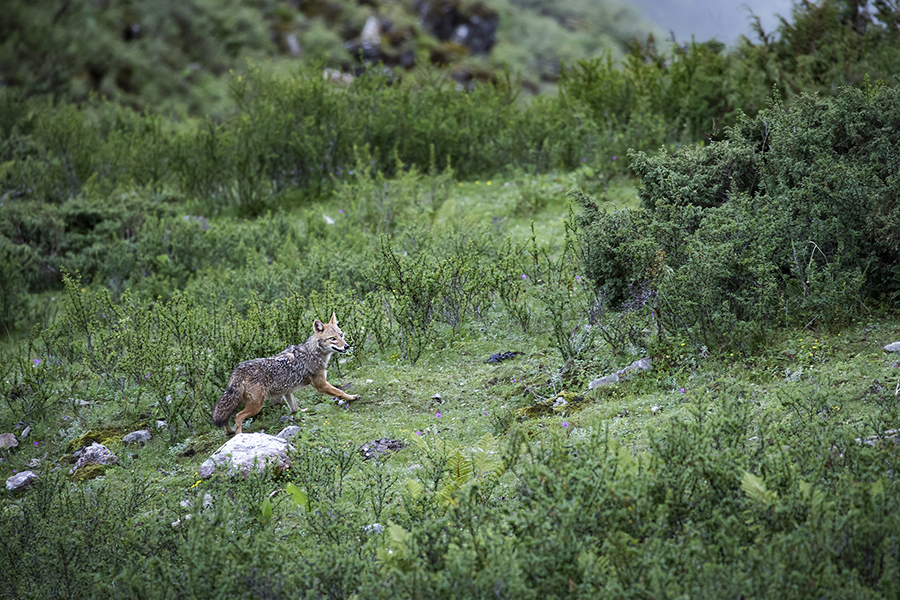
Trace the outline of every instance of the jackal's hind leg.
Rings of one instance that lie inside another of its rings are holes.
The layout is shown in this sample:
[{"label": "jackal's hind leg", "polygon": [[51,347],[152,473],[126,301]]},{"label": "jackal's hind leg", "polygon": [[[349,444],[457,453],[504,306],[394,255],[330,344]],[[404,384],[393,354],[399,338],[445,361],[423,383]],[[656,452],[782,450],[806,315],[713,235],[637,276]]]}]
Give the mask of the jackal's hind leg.
[{"label": "jackal's hind leg", "polygon": [[284,397],[285,398],[290,409],[292,413],[295,413],[299,410],[292,392],[288,392]]}]

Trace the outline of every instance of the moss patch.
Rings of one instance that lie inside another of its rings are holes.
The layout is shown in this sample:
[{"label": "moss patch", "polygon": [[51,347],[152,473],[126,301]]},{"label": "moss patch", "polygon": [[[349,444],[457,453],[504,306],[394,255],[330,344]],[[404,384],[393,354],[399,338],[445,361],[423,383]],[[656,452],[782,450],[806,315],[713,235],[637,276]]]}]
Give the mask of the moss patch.
[{"label": "moss patch", "polygon": [[71,477],[73,482],[80,483],[104,475],[106,469],[106,465],[94,464],[88,464],[76,470]]},{"label": "moss patch", "polygon": [[566,415],[582,409],[587,404],[584,397],[580,396],[568,391],[563,391],[554,397],[539,401],[527,407],[521,408],[516,411],[516,414],[521,417],[532,418],[557,414],[560,415]]},{"label": "moss patch", "polygon": [[121,442],[125,434],[124,430],[113,427],[105,427],[107,428],[94,429],[87,432],[81,436],[69,442],[66,452],[72,453],[82,448],[89,446],[93,443],[99,443],[107,447],[111,444]]}]

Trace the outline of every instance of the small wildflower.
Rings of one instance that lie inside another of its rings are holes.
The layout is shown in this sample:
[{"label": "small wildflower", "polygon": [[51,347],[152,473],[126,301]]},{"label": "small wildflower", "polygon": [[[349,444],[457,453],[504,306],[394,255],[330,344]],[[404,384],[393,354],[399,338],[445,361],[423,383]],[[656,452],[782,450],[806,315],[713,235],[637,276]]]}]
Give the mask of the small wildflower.
[{"label": "small wildflower", "polygon": [[339,214],[343,214],[343,209],[339,209],[338,212]]},{"label": "small wildflower", "polygon": [[440,412],[437,412],[436,414],[436,418],[441,418],[441,416],[442,416]]},{"label": "small wildflower", "polygon": [[34,365],[36,366],[40,364],[41,364],[42,361],[40,359],[36,358],[33,361]]},{"label": "small wildflower", "polygon": [[491,181],[488,181],[487,184],[489,186],[491,185]]},{"label": "small wildflower", "polygon": [[484,411],[484,415],[487,416],[488,416],[488,412],[486,411]]},{"label": "small wildflower", "polygon": [[567,428],[569,424],[568,421],[564,421],[562,424],[563,427],[566,428]]},{"label": "small wildflower", "polygon": [[522,278],[523,280],[527,279],[527,275],[526,274],[522,274]]},{"label": "small wildflower", "polygon": [[417,431],[414,433],[418,436],[419,436],[423,435],[421,431]]},{"label": "small wildflower", "polygon": [[38,446],[39,444],[40,443],[36,441],[34,442],[33,443],[34,446]]},{"label": "small wildflower", "polygon": [[613,155],[612,158],[613,161],[616,161],[617,160],[617,156],[615,155]]},{"label": "small wildflower", "polygon": [[683,387],[681,388],[680,389],[680,393],[685,393],[685,388]]},{"label": "small wildflower", "polygon": [[582,158],[582,162],[586,162],[587,159],[586,158]]}]

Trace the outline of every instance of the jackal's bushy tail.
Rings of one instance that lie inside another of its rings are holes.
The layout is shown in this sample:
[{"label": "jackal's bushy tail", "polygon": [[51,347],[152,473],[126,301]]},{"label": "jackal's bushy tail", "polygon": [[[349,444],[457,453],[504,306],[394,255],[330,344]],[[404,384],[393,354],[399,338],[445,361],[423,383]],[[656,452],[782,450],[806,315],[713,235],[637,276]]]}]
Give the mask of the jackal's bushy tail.
[{"label": "jackal's bushy tail", "polygon": [[230,381],[219,401],[215,404],[212,414],[212,420],[214,424],[219,427],[225,426],[239,406],[241,398],[243,394],[243,383],[240,381]]}]

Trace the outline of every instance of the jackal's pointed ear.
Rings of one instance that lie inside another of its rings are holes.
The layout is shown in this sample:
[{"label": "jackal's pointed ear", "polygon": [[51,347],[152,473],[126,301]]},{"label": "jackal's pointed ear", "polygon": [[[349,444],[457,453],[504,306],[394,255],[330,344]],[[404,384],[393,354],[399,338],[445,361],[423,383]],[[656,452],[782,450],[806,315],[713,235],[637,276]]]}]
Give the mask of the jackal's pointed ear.
[{"label": "jackal's pointed ear", "polygon": [[325,330],[325,326],[320,320],[316,319],[314,322],[314,331],[317,333],[321,333]]},{"label": "jackal's pointed ear", "polygon": [[329,324],[336,325],[337,325],[337,322],[335,313],[333,312],[331,319],[329,323]]}]

